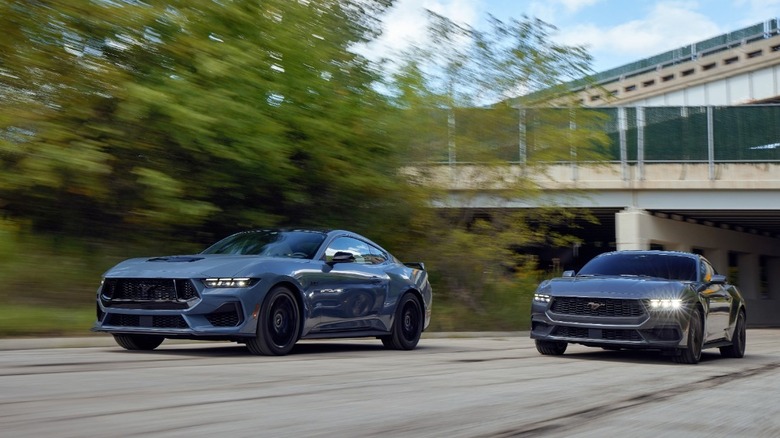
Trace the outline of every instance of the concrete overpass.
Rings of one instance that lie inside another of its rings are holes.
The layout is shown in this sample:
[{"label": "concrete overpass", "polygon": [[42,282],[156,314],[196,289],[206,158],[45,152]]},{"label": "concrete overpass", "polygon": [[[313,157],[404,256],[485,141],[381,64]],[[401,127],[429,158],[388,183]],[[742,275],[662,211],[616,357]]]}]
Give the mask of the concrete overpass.
[{"label": "concrete overpass", "polygon": [[572,85],[572,89],[577,92],[583,105],[590,106],[618,105],[625,106],[680,106],[703,105],[736,105],[756,103],[778,103],[780,95],[780,20],[775,18],[761,23],[701,41],[645,59],[596,74],[588,85]]},{"label": "concrete overpass", "polygon": [[[748,302],[749,322],[753,325],[780,325],[780,105],[772,104],[780,101],[780,23],[774,19],[598,74],[586,85],[569,84],[587,110],[601,113],[601,127],[611,143],[603,161],[587,163],[576,158],[578,145],[570,143],[572,161],[545,162],[539,172],[540,151],[550,148],[550,141],[567,142],[566,129],[577,130],[578,109],[526,107],[524,98],[498,116],[484,115],[487,109],[463,109],[434,117],[437,124],[446,119],[445,130],[437,125],[430,132],[445,132],[441,139],[426,138],[418,161],[434,161],[425,168],[425,183],[444,188],[449,195],[438,207],[482,210],[536,208],[547,205],[586,209],[599,219],[600,225],[585,224],[575,232],[584,242],[560,260],[560,269],[575,269],[597,253],[613,249],[665,249],[697,252],[706,256],[718,270],[740,286]],[[506,198],[504,190],[527,177],[542,189],[542,197]],[[555,135],[534,135],[533,128],[554,123]],[[505,165],[488,166],[478,161],[487,153]],[[477,146],[479,153],[470,153],[467,147]],[[408,170],[420,176],[420,168]]]},{"label": "concrete overpass", "polygon": [[[524,209],[550,205],[586,209],[599,217],[600,225],[587,225],[581,230],[574,231],[584,242],[560,263],[562,269],[577,268],[595,253],[613,249],[665,249],[697,252],[708,258],[719,272],[727,274],[742,290],[748,302],[751,326],[780,325],[780,196],[780,163],[715,163],[715,178],[711,178],[711,166],[706,163],[645,163],[641,180],[635,165],[630,165],[628,175],[621,163],[558,163],[547,166],[543,172],[529,174],[525,165],[515,164],[486,171],[484,166],[476,164],[440,165],[426,170],[429,183],[447,188],[450,197],[437,206],[441,208],[467,208],[488,212],[494,209]],[[539,198],[507,199],[501,191],[528,176],[541,186],[543,195]]]}]

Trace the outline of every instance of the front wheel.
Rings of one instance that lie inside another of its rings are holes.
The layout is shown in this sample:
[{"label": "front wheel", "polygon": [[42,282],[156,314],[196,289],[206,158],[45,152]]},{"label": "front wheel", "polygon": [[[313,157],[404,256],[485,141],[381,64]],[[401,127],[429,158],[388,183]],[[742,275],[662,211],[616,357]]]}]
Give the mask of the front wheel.
[{"label": "front wheel", "polygon": [[423,315],[421,306],[419,300],[412,293],[407,293],[401,299],[398,304],[391,334],[380,338],[384,346],[389,349],[402,350],[411,350],[415,348],[419,341],[422,331],[422,321]]},{"label": "front wheel", "polygon": [[744,357],[746,342],[746,329],[745,312],[740,311],[738,315],[733,336],[732,337],[732,344],[729,346],[719,348],[721,355],[730,358],[740,358]]},{"label": "front wheel", "polygon": [[246,344],[250,352],[257,355],[286,355],[292,350],[299,337],[301,318],[300,311],[294,294],[288,288],[280,286],[273,289],[269,292],[265,299],[258,317],[258,323],[255,337],[250,339]]},{"label": "front wheel", "polygon": [[165,338],[161,336],[151,335],[127,334],[114,334],[113,336],[117,344],[128,350],[153,350],[159,346],[163,342]]},{"label": "front wheel", "polygon": [[567,348],[567,342],[559,341],[549,341],[536,339],[535,344],[538,352],[544,355],[563,355]]},{"label": "front wheel", "polygon": [[699,309],[695,308],[692,312],[690,318],[687,342],[687,346],[679,351],[679,354],[673,357],[674,361],[678,363],[691,364],[696,364],[699,362],[701,355],[703,340],[703,327]]}]

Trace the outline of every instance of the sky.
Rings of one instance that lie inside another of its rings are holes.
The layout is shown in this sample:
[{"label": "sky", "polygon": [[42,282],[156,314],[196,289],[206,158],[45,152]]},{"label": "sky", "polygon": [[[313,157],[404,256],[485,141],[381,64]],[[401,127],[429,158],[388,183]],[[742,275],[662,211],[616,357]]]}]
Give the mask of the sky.
[{"label": "sky", "polygon": [[557,42],[585,46],[593,58],[592,70],[599,72],[671,50],[774,18],[780,17],[780,0],[398,0],[393,8],[384,18],[384,33],[380,40],[373,44],[371,51],[375,56],[387,56],[415,42],[425,41],[425,8],[477,29],[484,28],[488,14],[505,21],[525,15],[541,19],[553,25],[558,29],[554,36]]}]

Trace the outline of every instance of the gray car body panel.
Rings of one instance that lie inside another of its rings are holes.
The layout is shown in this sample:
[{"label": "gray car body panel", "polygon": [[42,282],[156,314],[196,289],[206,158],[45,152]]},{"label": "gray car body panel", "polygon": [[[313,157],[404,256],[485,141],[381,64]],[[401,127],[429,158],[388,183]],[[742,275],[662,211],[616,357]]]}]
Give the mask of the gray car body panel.
[{"label": "gray car body panel", "polygon": [[[173,338],[241,340],[256,335],[257,325],[256,315],[269,291],[279,285],[286,286],[298,295],[302,313],[301,338],[375,336],[388,335],[394,323],[397,301],[406,293],[414,293],[421,301],[424,317],[423,330],[429,326],[431,314],[432,292],[426,271],[418,265],[409,268],[372,241],[355,233],[342,230],[325,232],[325,238],[312,259],[247,255],[197,254],[180,256],[135,258],[124,261],[105,272],[103,281],[148,281],[151,288],[156,288],[154,280],[191,282],[198,297],[167,304],[178,308],[165,308],[152,302],[122,304],[114,302],[104,294],[102,284],[97,293],[97,319],[93,332],[149,334]],[[350,237],[372,245],[387,254],[387,261],[381,264],[327,263],[324,256],[325,250],[331,242],[340,237]],[[203,281],[208,278],[252,278],[255,282],[246,288],[206,288]],[[238,323],[230,326],[216,326],[213,322],[219,309],[235,305]],[[118,320],[124,325],[115,325]]]},{"label": "gray car body panel", "polygon": [[[590,346],[670,350],[686,347],[687,333],[692,310],[697,306],[703,314],[705,348],[729,344],[734,334],[738,312],[745,310],[744,300],[736,287],[725,282],[708,281],[697,276],[692,282],[654,277],[609,275],[607,276],[563,277],[542,281],[535,292],[550,297],[550,301],[545,303],[534,300],[531,311],[532,328],[530,337],[539,340],[562,341]],[[596,315],[587,305],[596,307],[617,299],[621,303],[631,302],[642,308],[641,314],[636,316],[616,315]],[[623,254],[659,254],[674,257],[689,257],[695,260],[697,270],[705,259],[699,255],[669,251],[619,251],[601,255],[607,257]],[[562,299],[572,299],[584,304],[584,311],[579,314],[559,313],[554,310],[554,301]],[[650,300],[667,300],[682,299],[683,307],[677,310],[653,309],[649,306]]]}]

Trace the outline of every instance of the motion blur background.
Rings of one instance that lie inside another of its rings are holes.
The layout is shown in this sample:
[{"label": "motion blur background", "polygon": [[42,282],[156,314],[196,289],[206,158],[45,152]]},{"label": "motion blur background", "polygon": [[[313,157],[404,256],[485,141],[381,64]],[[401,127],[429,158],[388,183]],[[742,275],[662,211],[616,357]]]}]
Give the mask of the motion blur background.
[{"label": "motion blur background", "polygon": [[[549,208],[530,211],[449,208],[442,188],[426,182],[425,165],[441,161],[478,162],[486,169],[509,166],[508,152],[518,149],[516,96],[534,96],[522,105],[543,106],[554,97],[560,103],[564,84],[591,74],[591,57],[584,47],[554,42],[554,27],[531,16],[505,20],[493,19],[480,31],[432,12],[425,13],[428,36],[424,44],[410,45],[391,60],[369,59],[359,50],[380,36],[382,20],[393,0],[193,0],[144,3],[132,0],[57,2],[10,0],[0,3],[0,237],[0,336],[87,334],[94,318],[94,296],[102,272],[124,258],[198,252],[229,233],[254,227],[303,226],[346,228],[368,235],[404,261],[425,261],[435,290],[433,330],[526,329],[530,297],[537,282],[559,267],[538,264],[539,249],[577,246],[578,239],[566,231],[598,224],[587,212]],[[562,159],[592,161],[610,155],[610,141],[603,132],[604,114],[579,109],[573,126],[571,111],[540,111],[527,127],[529,169]],[[502,196],[513,199],[538,197],[540,190],[532,181],[522,178],[507,184]]]}]

